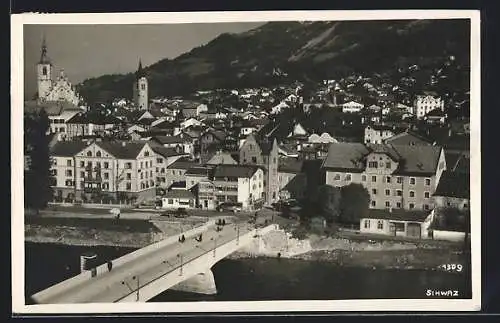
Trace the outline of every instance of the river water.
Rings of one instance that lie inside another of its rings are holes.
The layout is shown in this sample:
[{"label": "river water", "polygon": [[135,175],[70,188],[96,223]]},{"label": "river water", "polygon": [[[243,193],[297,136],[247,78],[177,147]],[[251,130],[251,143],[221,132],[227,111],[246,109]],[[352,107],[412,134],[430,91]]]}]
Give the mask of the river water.
[{"label": "river water", "polygon": [[[459,298],[471,298],[471,292],[467,277],[462,274],[420,270],[398,270],[340,267],[331,263],[288,259],[260,258],[223,260],[212,267],[218,291],[217,295],[203,295],[169,290],[155,297],[149,302],[200,301],[241,301],[264,300],[317,300],[399,298],[428,298],[426,290],[459,290]],[[101,263],[116,258],[133,250],[128,248],[100,247],[72,247],[60,245],[26,243],[26,268],[25,291],[27,296],[80,273],[80,255],[88,250],[96,253]]]}]

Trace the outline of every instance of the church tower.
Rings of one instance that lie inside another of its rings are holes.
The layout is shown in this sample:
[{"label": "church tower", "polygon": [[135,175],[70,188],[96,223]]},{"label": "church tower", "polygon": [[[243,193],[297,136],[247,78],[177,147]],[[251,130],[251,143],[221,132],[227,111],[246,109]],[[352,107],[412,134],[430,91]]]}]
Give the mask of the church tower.
[{"label": "church tower", "polygon": [[37,72],[38,94],[38,98],[43,101],[51,89],[52,83],[52,65],[47,55],[47,49],[45,36],[42,43],[41,56],[39,63],[37,65]]},{"label": "church tower", "polygon": [[142,66],[141,60],[139,60],[139,64],[138,69],[136,73],[136,80],[134,83],[134,102],[137,108],[141,110],[149,110],[148,97],[148,82],[144,72]]}]

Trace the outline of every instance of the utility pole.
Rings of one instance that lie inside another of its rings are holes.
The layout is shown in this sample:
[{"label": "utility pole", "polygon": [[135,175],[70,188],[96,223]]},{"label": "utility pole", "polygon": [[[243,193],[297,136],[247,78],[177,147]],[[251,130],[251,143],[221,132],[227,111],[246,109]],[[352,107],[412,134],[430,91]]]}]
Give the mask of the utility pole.
[{"label": "utility pole", "polygon": [[139,277],[137,277],[137,289],[136,300],[138,303],[139,299],[139,292],[140,286],[139,281]]}]

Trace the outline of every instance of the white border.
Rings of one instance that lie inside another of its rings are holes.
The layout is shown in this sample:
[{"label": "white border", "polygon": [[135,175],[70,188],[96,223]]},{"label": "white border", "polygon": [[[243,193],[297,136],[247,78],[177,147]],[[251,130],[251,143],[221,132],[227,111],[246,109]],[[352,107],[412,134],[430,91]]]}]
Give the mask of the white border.
[{"label": "white border", "polygon": [[[481,202],[480,107],[480,11],[466,10],[371,10],[369,11],[300,11],[224,12],[138,13],[60,14],[19,14],[11,16],[11,63],[12,69],[11,82],[11,143],[12,171],[11,196],[13,208],[12,215],[12,309],[14,313],[27,314],[114,313],[136,313],[159,312],[164,313],[195,312],[247,312],[356,311],[469,311],[481,310]],[[473,296],[471,300],[413,299],[310,301],[208,302],[105,304],[37,305],[24,305],[24,262],[23,169],[23,91],[24,87],[23,58],[23,24],[161,24],[276,21],[358,20],[440,19],[467,18],[471,20],[471,108],[475,111],[470,115],[471,135],[471,208],[473,215],[471,221],[472,273],[472,290]]]}]

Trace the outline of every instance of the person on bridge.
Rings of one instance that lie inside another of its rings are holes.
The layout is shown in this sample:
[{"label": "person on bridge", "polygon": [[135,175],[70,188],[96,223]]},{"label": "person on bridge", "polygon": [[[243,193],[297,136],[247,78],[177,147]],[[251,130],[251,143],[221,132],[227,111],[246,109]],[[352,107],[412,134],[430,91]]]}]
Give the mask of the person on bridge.
[{"label": "person on bridge", "polygon": [[108,271],[111,271],[112,269],[112,265],[113,267],[112,261],[108,261],[107,264]]}]

